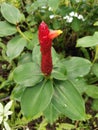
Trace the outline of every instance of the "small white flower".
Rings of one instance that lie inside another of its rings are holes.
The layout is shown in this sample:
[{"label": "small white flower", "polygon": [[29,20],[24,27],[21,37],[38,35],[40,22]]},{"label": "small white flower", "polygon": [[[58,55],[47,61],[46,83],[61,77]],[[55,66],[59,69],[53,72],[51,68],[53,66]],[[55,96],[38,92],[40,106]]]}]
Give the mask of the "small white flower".
[{"label": "small white flower", "polygon": [[54,11],[53,10],[50,6],[48,10],[50,11]]},{"label": "small white flower", "polygon": [[70,16],[74,16],[76,14],[72,11],[73,12],[69,13]]},{"label": "small white flower", "polygon": [[73,21],[73,17],[69,17],[67,20],[68,23],[71,23]]},{"label": "small white flower", "polygon": [[49,19],[52,19],[56,16],[53,15],[48,16],[51,18]]},{"label": "small white flower", "polygon": [[70,17],[67,15],[62,18],[64,19],[68,19]]},{"label": "small white flower", "polygon": [[66,22],[71,23],[73,21],[73,17],[67,15],[62,18],[66,20]]},{"label": "small white flower", "polygon": [[81,1],[80,0],[76,0],[77,3]]},{"label": "small white flower", "polygon": [[6,121],[8,120],[8,116],[12,114],[12,111],[8,110],[11,108],[13,101],[9,101],[11,102],[8,102],[5,106],[4,108],[3,106],[0,102],[0,124],[2,124],[3,123],[5,128],[2,129],[4,130],[11,130],[10,126],[9,125]]},{"label": "small white flower", "polygon": [[9,125],[5,120],[4,123],[5,130],[11,130],[10,126]]},{"label": "small white flower", "polygon": [[45,6],[40,7],[43,9],[44,9],[48,8]]},{"label": "small white flower", "polygon": [[80,16],[79,14],[78,19],[81,19],[83,22],[85,20],[81,14]]},{"label": "small white flower", "polygon": [[3,119],[3,115],[0,115],[0,125],[2,123]]},{"label": "small white flower", "polygon": [[78,19],[83,19],[83,17],[84,16],[80,15],[79,14]]},{"label": "small white flower", "polygon": [[30,130],[27,126],[26,130]]},{"label": "small white flower", "polygon": [[78,13],[75,12],[74,15],[74,17],[78,17]]}]

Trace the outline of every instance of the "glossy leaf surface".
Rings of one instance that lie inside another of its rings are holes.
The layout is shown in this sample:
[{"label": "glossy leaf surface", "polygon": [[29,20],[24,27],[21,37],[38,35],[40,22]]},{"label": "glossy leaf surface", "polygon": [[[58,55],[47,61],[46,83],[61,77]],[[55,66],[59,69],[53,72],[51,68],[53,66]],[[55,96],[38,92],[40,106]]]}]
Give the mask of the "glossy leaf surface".
[{"label": "glossy leaf surface", "polygon": [[77,45],[75,46],[80,47],[90,47],[98,45],[98,32],[95,32],[93,36],[86,36],[77,40]]},{"label": "glossy leaf surface", "polygon": [[35,115],[41,112],[48,106],[51,101],[51,99],[53,95],[53,87],[52,82],[48,80],[49,81],[43,82],[42,82],[32,87],[30,87],[26,88],[24,92],[22,97],[21,104],[22,111],[25,116],[29,118],[31,118]]},{"label": "glossy leaf surface", "polygon": [[84,120],[85,118],[85,107],[84,102],[82,98],[78,92],[75,88],[73,84],[72,83],[68,81],[62,81],[64,82],[59,81],[61,82],[57,82],[55,83],[55,87],[54,91],[55,91],[52,101],[54,105],[60,112],[73,120]]},{"label": "glossy leaf surface", "polygon": [[13,38],[8,42],[7,47],[7,55],[9,58],[11,60],[15,58],[20,55],[20,54],[23,50],[27,43],[27,41],[23,38],[19,36],[17,36]]},{"label": "glossy leaf surface", "polygon": [[65,69],[66,67],[68,77],[74,78],[78,77],[82,77],[89,73],[89,72],[91,68],[91,62],[88,60],[83,58],[77,57],[71,57],[62,61],[62,64],[65,65]]},{"label": "glossy leaf surface", "polygon": [[0,24],[0,37],[9,36],[16,33],[17,31],[16,27],[12,25],[5,21],[1,21]]},{"label": "glossy leaf surface", "polygon": [[44,113],[44,114],[49,123],[51,123],[52,124],[58,117],[60,113],[55,107],[52,103],[52,101],[45,110]]},{"label": "glossy leaf surface", "polygon": [[1,6],[1,12],[3,16],[8,22],[16,25],[16,24],[20,22],[21,18],[21,15],[18,9],[15,7],[9,4],[5,3],[4,2]]},{"label": "glossy leaf surface", "polygon": [[31,86],[36,84],[40,82],[43,78],[43,76],[41,72],[40,73],[40,69],[38,65],[34,63],[30,62],[31,63],[27,63],[19,66],[14,70],[14,81],[15,79],[16,83],[21,84],[25,86]]}]

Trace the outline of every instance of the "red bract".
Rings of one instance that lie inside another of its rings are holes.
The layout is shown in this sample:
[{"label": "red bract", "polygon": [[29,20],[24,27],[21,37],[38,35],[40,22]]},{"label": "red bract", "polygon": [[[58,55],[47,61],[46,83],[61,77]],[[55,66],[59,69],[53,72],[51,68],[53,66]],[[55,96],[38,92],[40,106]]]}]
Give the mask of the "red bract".
[{"label": "red bract", "polygon": [[39,35],[38,33],[39,37],[40,47],[42,57],[41,55],[41,70],[44,74],[45,75],[47,76],[50,75],[53,67],[52,62],[51,50],[52,42],[53,39],[62,33],[63,32],[59,30],[51,31],[50,31],[46,23],[45,22],[41,22],[40,26],[39,27]]}]

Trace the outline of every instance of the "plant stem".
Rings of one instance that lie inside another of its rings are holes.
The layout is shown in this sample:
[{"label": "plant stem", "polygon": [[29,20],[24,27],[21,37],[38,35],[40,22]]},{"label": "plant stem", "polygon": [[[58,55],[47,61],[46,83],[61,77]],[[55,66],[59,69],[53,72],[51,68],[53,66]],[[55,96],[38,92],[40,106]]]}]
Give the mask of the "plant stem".
[{"label": "plant stem", "polygon": [[29,43],[30,41],[24,34],[19,27],[20,26],[17,26],[17,30],[21,35],[21,36],[27,40]]},{"label": "plant stem", "polygon": [[94,63],[98,58],[98,45],[96,45],[95,48],[95,56],[93,62]]}]

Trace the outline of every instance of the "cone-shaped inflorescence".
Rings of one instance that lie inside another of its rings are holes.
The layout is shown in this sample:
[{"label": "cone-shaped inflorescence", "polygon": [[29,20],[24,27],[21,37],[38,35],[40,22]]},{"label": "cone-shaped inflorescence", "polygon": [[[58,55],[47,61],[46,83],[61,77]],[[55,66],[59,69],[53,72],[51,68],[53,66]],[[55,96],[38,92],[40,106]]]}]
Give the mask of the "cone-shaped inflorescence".
[{"label": "cone-shaped inflorescence", "polygon": [[39,37],[40,48],[41,54],[41,69],[42,73],[46,76],[49,76],[51,74],[53,66],[52,61],[51,50],[52,44],[52,40],[56,37],[62,33],[62,31],[60,30],[55,30],[53,31],[49,30],[49,29],[46,23],[45,22],[41,22],[40,26],[39,27],[39,35],[38,33]]}]

